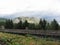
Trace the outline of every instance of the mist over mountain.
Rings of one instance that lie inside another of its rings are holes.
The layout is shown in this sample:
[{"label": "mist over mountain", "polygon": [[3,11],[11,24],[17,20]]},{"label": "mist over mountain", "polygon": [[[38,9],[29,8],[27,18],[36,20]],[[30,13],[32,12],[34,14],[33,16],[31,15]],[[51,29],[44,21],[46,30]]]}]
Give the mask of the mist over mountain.
[{"label": "mist over mountain", "polygon": [[41,11],[34,11],[28,12],[30,11],[26,12],[20,12],[9,15],[3,16],[3,18],[12,19],[19,17],[35,17],[45,19],[49,21],[53,21],[51,20],[55,19],[59,22],[57,23],[60,23],[60,14],[53,12],[43,11],[39,12]]}]

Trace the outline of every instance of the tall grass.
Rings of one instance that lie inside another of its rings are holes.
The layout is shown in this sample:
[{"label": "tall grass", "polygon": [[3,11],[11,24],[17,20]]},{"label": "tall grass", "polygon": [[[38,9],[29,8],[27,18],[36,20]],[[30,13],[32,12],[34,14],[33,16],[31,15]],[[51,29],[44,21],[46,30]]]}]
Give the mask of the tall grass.
[{"label": "tall grass", "polygon": [[4,33],[0,32],[0,40],[1,40],[5,43],[7,44],[5,45],[60,45],[60,42],[58,41],[54,41],[53,39],[53,42],[51,38],[39,38],[35,36],[29,35],[31,34],[28,34],[25,36],[14,34]]}]

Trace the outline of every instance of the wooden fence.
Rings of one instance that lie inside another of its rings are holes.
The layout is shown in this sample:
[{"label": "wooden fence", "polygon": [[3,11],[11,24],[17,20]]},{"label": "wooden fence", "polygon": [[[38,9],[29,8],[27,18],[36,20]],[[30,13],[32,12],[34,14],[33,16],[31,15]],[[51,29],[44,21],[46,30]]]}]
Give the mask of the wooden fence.
[{"label": "wooden fence", "polygon": [[51,36],[55,35],[56,36],[60,36],[60,30],[30,30],[18,29],[0,29],[0,32],[6,32],[13,33],[26,34],[31,34],[44,35],[53,35]]}]

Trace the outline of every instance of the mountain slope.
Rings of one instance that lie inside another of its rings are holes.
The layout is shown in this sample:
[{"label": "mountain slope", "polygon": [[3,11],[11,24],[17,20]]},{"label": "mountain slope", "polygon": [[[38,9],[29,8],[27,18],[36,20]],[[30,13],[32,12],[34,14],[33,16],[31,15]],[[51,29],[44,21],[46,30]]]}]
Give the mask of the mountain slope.
[{"label": "mountain slope", "polygon": [[45,19],[49,21],[53,21],[51,20],[55,19],[59,22],[57,23],[60,23],[60,14],[59,14],[55,12],[43,11],[33,11],[29,12],[30,11],[26,12],[21,12],[13,14],[7,16],[3,16],[3,18],[13,19],[19,17],[30,17],[41,18]]},{"label": "mountain slope", "polygon": [[29,23],[33,23],[38,24],[39,23],[39,19],[38,18],[30,17],[18,17],[14,19],[13,18],[13,23],[17,23],[21,20],[23,23],[26,19],[28,22]]}]

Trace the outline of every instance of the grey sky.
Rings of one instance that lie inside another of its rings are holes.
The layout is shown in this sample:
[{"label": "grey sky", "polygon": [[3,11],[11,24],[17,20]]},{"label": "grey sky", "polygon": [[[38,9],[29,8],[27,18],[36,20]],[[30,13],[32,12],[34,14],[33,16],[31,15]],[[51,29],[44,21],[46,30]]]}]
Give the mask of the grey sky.
[{"label": "grey sky", "polygon": [[0,0],[0,14],[10,14],[18,12],[31,11],[49,11],[54,12],[60,14],[60,0]]}]

